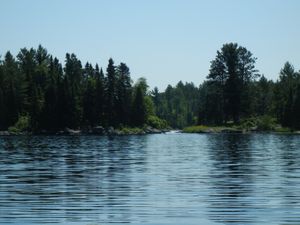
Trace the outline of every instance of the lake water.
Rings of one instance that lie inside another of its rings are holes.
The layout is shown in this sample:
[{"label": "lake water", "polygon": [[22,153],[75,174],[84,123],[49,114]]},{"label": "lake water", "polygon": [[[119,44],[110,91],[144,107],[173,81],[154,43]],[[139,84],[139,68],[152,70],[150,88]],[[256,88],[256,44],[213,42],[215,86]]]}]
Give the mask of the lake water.
[{"label": "lake water", "polygon": [[288,225],[300,225],[300,136],[286,135],[260,134],[159,134],[140,136],[126,136],[113,138],[92,136],[68,137],[56,136],[0,137],[0,224],[75,224],[94,225],[112,223],[153,224],[198,224],[211,225],[224,224],[245,225],[249,224]]}]

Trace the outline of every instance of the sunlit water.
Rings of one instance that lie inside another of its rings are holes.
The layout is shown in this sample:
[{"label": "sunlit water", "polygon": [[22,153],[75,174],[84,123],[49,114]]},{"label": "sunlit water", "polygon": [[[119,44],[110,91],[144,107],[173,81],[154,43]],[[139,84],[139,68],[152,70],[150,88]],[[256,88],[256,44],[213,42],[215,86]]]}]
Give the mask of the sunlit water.
[{"label": "sunlit water", "polygon": [[290,225],[300,224],[300,136],[286,135],[258,134],[241,135],[235,134],[181,134],[175,133],[143,136],[128,136],[111,138],[92,136],[70,137],[45,136],[25,137],[0,137],[0,224],[84,224],[91,225],[111,223],[155,224],[200,224],[209,225],[226,224],[243,225],[247,224]]}]

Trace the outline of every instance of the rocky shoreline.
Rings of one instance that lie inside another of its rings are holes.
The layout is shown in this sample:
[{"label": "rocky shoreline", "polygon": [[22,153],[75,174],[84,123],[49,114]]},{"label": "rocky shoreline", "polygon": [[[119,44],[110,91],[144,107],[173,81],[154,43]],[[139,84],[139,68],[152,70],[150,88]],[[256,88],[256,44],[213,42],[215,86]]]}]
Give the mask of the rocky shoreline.
[{"label": "rocky shoreline", "polygon": [[106,128],[101,126],[97,126],[92,128],[79,130],[67,128],[57,131],[53,131],[41,130],[37,132],[32,132],[24,131],[18,132],[0,131],[0,136],[9,136],[30,135],[63,135],[67,136],[86,135],[112,136],[132,135],[136,135],[155,134],[165,133],[171,130],[172,129],[158,129],[148,126],[144,128],[120,128],[122,129],[111,127],[111,126]]},{"label": "rocky shoreline", "polygon": [[259,130],[254,128],[252,129],[245,129],[227,128],[220,128],[216,127],[218,128],[209,128],[197,130],[190,131],[188,130],[183,130],[182,133],[187,133],[206,134],[247,134],[251,134],[260,133],[264,134],[268,133],[275,134],[300,134],[300,131],[285,131],[267,130]]},{"label": "rocky shoreline", "polygon": [[76,130],[74,129],[66,128],[62,130],[56,131],[49,131],[43,130],[36,132],[32,132],[24,131],[18,132],[0,131],[0,136],[8,136],[43,135],[47,135],[70,136],[88,135],[109,136],[116,136],[135,135],[158,134],[160,134],[175,131],[174,133],[186,133],[209,134],[216,134],[220,133],[225,134],[239,134],[262,133],[287,134],[300,134],[300,131],[278,132],[280,131],[260,131],[255,129],[245,130],[247,129],[225,128],[210,128],[193,131],[178,130],[174,130],[170,128],[162,129],[158,129],[148,126],[145,128],[126,128],[118,129],[120,128],[109,127],[105,128],[101,126],[99,126],[89,129]]}]

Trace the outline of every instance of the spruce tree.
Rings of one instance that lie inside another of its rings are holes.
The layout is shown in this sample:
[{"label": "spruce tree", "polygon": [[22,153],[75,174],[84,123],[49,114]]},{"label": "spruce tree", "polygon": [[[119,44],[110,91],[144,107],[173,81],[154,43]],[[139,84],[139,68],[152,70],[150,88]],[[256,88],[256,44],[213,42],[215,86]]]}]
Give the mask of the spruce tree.
[{"label": "spruce tree", "polygon": [[125,63],[121,63],[117,68],[117,70],[118,78],[116,87],[117,89],[116,112],[116,118],[117,122],[124,125],[128,125],[129,124],[130,112],[132,89],[131,82],[130,73],[129,69]]},{"label": "spruce tree", "polygon": [[131,120],[132,118],[132,124],[135,126],[142,126],[146,121],[146,107],[145,103],[143,87],[141,85],[137,85],[139,86],[135,87],[135,92],[133,102],[132,111],[132,115]]},{"label": "spruce tree", "polygon": [[207,78],[210,80],[214,87],[218,89],[219,96],[218,98],[219,104],[222,108],[223,119],[225,123],[229,119],[235,121],[233,122],[238,122],[243,111],[246,110],[242,108],[243,104],[241,103],[251,96],[248,93],[249,83],[254,80],[258,77],[257,71],[254,66],[256,59],[252,55],[252,53],[245,48],[237,45],[236,43],[230,43],[228,44],[224,44],[220,51],[217,51],[217,55],[215,59],[211,62],[210,72]]},{"label": "spruce tree", "polygon": [[66,54],[66,61],[64,70],[65,74],[64,83],[64,90],[65,94],[64,95],[65,99],[64,115],[63,115],[66,122],[66,126],[72,128],[79,128],[82,117],[82,100],[81,102],[82,94],[82,66],[80,60],[78,60],[75,54]]},{"label": "spruce tree", "polygon": [[116,75],[116,70],[115,68],[113,59],[110,58],[109,61],[107,68],[106,80],[105,84],[106,100],[106,108],[105,112],[107,120],[107,124],[110,125],[114,126],[117,125],[116,116],[116,90],[116,80],[117,82]]},{"label": "spruce tree", "polygon": [[103,125],[104,123],[104,106],[105,102],[104,85],[104,76],[102,68],[101,68],[99,72],[99,67],[96,63],[95,72],[96,85],[95,89],[96,101],[95,105],[96,115],[96,125]]}]

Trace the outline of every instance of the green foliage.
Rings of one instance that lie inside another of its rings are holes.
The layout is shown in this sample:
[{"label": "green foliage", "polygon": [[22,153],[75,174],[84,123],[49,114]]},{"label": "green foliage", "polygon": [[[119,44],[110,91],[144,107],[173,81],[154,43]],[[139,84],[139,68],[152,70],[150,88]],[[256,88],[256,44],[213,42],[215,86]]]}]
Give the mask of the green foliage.
[{"label": "green foliage", "polygon": [[226,126],[214,126],[196,125],[198,126],[193,126],[187,127],[183,129],[183,132],[188,133],[222,133],[242,133],[242,130],[237,128],[233,126],[230,127]]},{"label": "green foliage", "polygon": [[157,88],[153,90],[151,94],[157,116],[167,121],[170,126],[176,128],[182,128],[196,123],[196,119],[198,114],[199,102],[198,95],[199,97],[199,88],[195,87],[193,83],[185,83],[179,82],[176,87],[168,86],[165,92],[159,93]]},{"label": "green foliage", "polygon": [[25,131],[28,131],[30,127],[30,118],[27,116],[20,116],[17,121],[14,125],[15,126],[10,126],[8,129],[9,132],[13,133],[17,133]]},{"label": "green foliage", "polygon": [[90,63],[86,63],[84,68],[76,55],[67,53],[64,66],[55,58],[50,55],[45,48],[39,45],[37,49],[21,49],[16,59],[12,56],[10,52],[6,53],[4,60],[0,62],[0,129],[6,130],[9,126],[11,130],[18,131],[17,121],[21,118],[19,115],[28,115],[30,129],[34,131],[46,130],[53,131],[66,128],[66,127],[76,129],[84,127],[92,127],[100,125],[105,126],[113,126],[117,127],[121,125],[128,126],[144,126],[147,122],[148,116],[156,116],[155,107],[152,100],[148,92],[148,86],[145,78],[140,78],[133,88],[129,69],[125,63],[115,66],[113,59],[109,59],[105,76],[102,69],[97,64],[94,68]]},{"label": "green foliage", "polygon": [[123,127],[118,130],[120,134],[126,135],[133,134],[141,134],[143,133],[143,129],[142,128],[134,127]]},{"label": "green foliage", "polygon": [[271,131],[275,130],[276,124],[276,119],[270,116],[266,115],[263,116],[258,118],[257,123],[257,129],[260,131]]},{"label": "green foliage", "polygon": [[209,127],[208,126],[200,125],[196,125],[198,126],[193,126],[185,127],[183,130],[183,132],[188,133],[203,133],[208,131],[209,129]]},{"label": "green foliage", "polygon": [[257,127],[257,123],[258,119],[254,117],[249,117],[251,118],[241,119],[241,120],[238,125],[237,127],[241,129],[248,130],[255,129]]},{"label": "green foliage", "polygon": [[217,56],[211,63],[210,72],[207,78],[208,78],[210,82],[207,88],[210,89],[214,89],[212,96],[211,96],[210,92],[207,92],[206,105],[214,104],[218,106],[221,121],[225,122],[231,120],[237,123],[243,114],[248,114],[246,104],[249,107],[251,93],[249,89],[251,81],[255,80],[258,76],[256,72],[255,65],[256,58],[253,57],[251,52],[244,47],[239,46],[235,43],[227,43],[229,44],[224,44],[220,51],[217,51]]},{"label": "green foliage", "polygon": [[18,68],[18,64],[15,59],[9,51],[5,55],[4,61],[1,63],[0,80],[1,87],[0,92],[0,98],[1,110],[0,129],[4,129],[13,124],[18,120],[18,116],[24,111],[24,104],[26,100],[26,95],[25,91],[26,85],[24,77]]},{"label": "green foliage", "polygon": [[275,130],[278,126],[276,119],[276,118],[273,117],[268,115],[262,115],[264,116],[252,117],[241,120],[237,128],[245,130],[264,131],[275,131]]},{"label": "green foliage", "polygon": [[276,127],[275,128],[275,132],[282,133],[292,133],[292,129],[291,129],[287,127],[284,127],[278,126]]},{"label": "green foliage", "polygon": [[152,127],[158,129],[165,129],[169,126],[168,125],[167,121],[164,120],[159,118],[159,117],[151,115],[152,116],[149,116],[147,120],[147,124]]},{"label": "green foliage", "polygon": [[116,101],[117,97],[116,92],[116,70],[113,59],[110,58],[109,61],[106,71],[107,71],[105,82],[105,98],[106,108],[105,112],[107,123],[108,124],[112,125],[116,125],[117,121],[116,120]]},{"label": "green foliage", "polygon": [[79,127],[82,119],[83,108],[82,105],[82,97],[83,89],[82,91],[83,76],[83,72],[81,62],[77,58],[75,54],[70,54],[66,53],[66,63],[64,69],[65,73],[64,86],[64,98],[65,96],[64,102],[65,104],[63,117],[65,122],[65,126],[71,128],[75,129]]},{"label": "green foliage", "polygon": [[145,96],[144,99],[145,103],[146,113],[147,117],[152,116],[156,115],[155,114],[155,108],[152,98],[149,96]]},{"label": "green foliage", "polygon": [[117,81],[116,86],[117,90],[116,95],[117,95],[116,102],[116,118],[115,120],[122,124],[129,124],[130,122],[130,109],[132,98],[132,88],[130,75],[130,71],[126,64],[125,63],[121,63],[117,68],[116,72],[117,74]]},{"label": "green foliage", "polygon": [[132,110],[132,118],[131,118],[133,126],[142,126],[146,123],[147,115],[147,110],[145,102],[145,98],[143,88],[138,83],[136,87],[135,87],[133,103]]},{"label": "green foliage", "polygon": [[[95,126],[134,127],[145,127],[150,126],[161,129],[169,125],[174,128],[181,128],[198,124],[208,125],[209,127],[202,126],[190,127],[186,131],[199,132],[212,130],[217,131],[224,129],[229,132],[236,128],[240,130],[283,130],[287,129],[300,130],[300,73],[295,71],[294,67],[287,61],[281,71],[278,81],[274,82],[267,79],[263,76],[259,79],[255,67],[256,58],[245,48],[233,43],[224,44],[211,63],[208,79],[198,87],[191,83],[178,82],[174,87],[170,85],[161,93],[156,87],[152,92],[148,91],[148,85],[145,78],[139,78],[133,87],[130,72],[126,64],[115,65],[113,59],[109,59],[105,75],[98,65],[94,66],[87,62],[84,67],[76,55],[67,53],[64,66],[41,46],[36,49],[21,49],[16,58],[8,51],[0,62],[0,130],[6,130],[9,126],[11,131],[29,130],[38,131],[42,130],[57,131],[67,127],[75,129],[84,128],[91,128]],[[277,125],[276,121],[284,127]]]},{"label": "green foliage", "polygon": [[300,102],[299,98],[300,94],[299,95],[300,90],[299,85],[300,87],[300,74],[295,71],[293,66],[287,61],[284,66],[280,72],[279,80],[276,84],[274,92],[274,110],[279,121],[283,126],[290,127],[294,129],[300,129],[299,114]]}]

